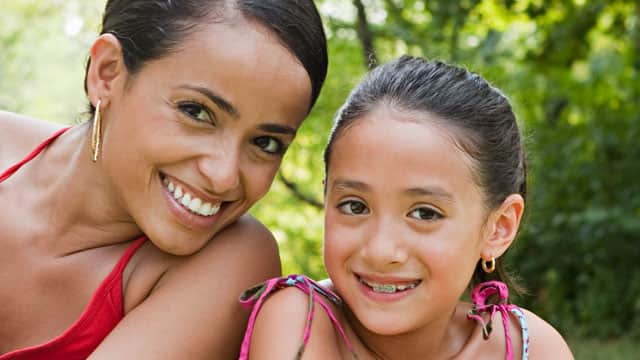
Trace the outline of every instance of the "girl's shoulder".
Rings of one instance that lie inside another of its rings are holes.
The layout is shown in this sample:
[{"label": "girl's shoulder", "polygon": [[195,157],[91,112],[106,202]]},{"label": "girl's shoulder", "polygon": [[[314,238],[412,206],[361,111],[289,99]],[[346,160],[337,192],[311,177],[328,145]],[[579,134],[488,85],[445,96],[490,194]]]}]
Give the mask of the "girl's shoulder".
[{"label": "girl's shoulder", "polygon": [[299,275],[292,275],[285,277],[272,279],[248,290],[241,298],[242,303],[252,307],[252,311],[242,347],[240,359],[298,359],[304,352],[304,359],[338,359],[343,357],[344,352],[349,352],[350,344],[345,348],[345,342],[349,342],[344,333],[345,320],[344,322],[339,298],[328,289],[307,277]]},{"label": "girl's shoulder", "polygon": [[529,335],[529,359],[574,359],[569,347],[562,335],[550,324],[529,310],[520,308],[525,317]]},{"label": "girl's shoulder", "polygon": [[460,330],[469,337],[456,358],[501,358],[518,360],[523,359],[574,359],[566,342],[554,327],[530,311],[509,303],[504,309],[496,308],[474,317],[474,307],[472,303],[462,303],[458,304],[456,311],[456,318],[459,325],[465,323],[458,328],[467,330]]},{"label": "girl's shoulder", "polygon": [[64,126],[54,123],[36,119],[26,116],[8,112],[0,111],[0,143],[0,171],[10,166],[24,157],[41,142],[53,133]]},{"label": "girl's shoulder", "polygon": [[544,359],[548,358],[561,359],[573,359],[571,352],[562,336],[548,323],[533,313],[508,302],[508,290],[507,285],[499,281],[489,281],[477,284],[471,292],[471,299],[473,304],[462,304],[466,309],[466,318],[475,322],[476,327],[472,337],[488,340],[493,337],[488,343],[494,345],[481,347],[484,353],[498,353],[502,347],[506,352],[506,359]]}]

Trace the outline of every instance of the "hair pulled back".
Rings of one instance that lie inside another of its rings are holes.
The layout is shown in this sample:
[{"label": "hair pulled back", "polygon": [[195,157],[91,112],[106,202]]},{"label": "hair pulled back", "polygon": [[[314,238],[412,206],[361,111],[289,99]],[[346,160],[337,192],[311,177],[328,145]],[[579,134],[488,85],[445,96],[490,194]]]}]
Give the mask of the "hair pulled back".
[{"label": "hair pulled back", "polygon": [[[461,68],[438,61],[428,61],[419,57],[403,56],[398,59],[374,69],[365,78],[350,94],[345,103],[337,113],[324,155],[326,174],[328,170],[334,143],[348,127],[380,104],[386,104],[395,110],[436,115],[424,121],[436,121],[451,130],[457,145],[472,158],[472,174],[483,195],[486,207],[491,210],[499,206],[509,195],[517,193],[526,199],[526,166],[524,150],[516,118],[509,101],[500,91],[478,75]],[[478,262],[471,285],[491,279],[505,281],[518,291],[518,287],[505,271],[501,261],[497,261],[495,273],[486,274]]]},{"label": "hair pulled back", "polygon": [[[199,26],[224,20],[226,16],[235,12],[262,25],[274,34],[280,41],[298,60],[306,70],[311,81],[312,89],[309,110],[313,106],[319,94],[327,73],[328,61],[326,40],[320,17],[312,0],[294,0],[290,1],[274,0],[108,0],[104,12],[100,34],[111,33],[118,39],[121,46],[124,65],[130,75],[135,75],[145,63],[163,57],[178,49],[185,38],[197,30]],[[90,113],[95,112],[94,107],[90,104]],[[86,72],[90,63],[90,58],[87,63]],[[87,88],[85,73],[85,93]]]}]

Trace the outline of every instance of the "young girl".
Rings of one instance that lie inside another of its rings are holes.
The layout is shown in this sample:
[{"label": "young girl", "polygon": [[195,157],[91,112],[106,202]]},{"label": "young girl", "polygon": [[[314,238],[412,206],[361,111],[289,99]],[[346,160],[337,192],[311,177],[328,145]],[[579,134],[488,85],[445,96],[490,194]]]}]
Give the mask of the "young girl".
[{"label": "young girl", "polygon": [[[537,316],[508,302],[507,278],[501,267],[500,258],[514,241],[524,209],[526,186],[525,158],[517,123],[507,98],[479,76],[457,67],[406,56],[375,70],[353,91],[338,115],[325,152],[326,172],[326,206],[324,250],[325,264],[331,281],[326,288],[302,276],[274,279],[245,293],[241,300],[254,307],[241,352],[241,359],[537,359],[572,359],[571,352],[558,332]],[[472,288],[470,304],[459,300],[468,286]]]}]

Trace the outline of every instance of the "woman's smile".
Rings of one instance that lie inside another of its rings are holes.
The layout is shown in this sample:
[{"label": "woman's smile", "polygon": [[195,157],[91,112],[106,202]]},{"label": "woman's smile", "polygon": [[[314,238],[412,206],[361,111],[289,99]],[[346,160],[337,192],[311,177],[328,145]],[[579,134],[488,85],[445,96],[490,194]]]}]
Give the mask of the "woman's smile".
[{"label": "woman's smile", "polygon": [[173,215],[177,217],[180,223],[190,228],[210,228],[219,219],[223,209],[233,201],[225,201],[219,198],[208,196],[182,181],[170,176],[161,173],[160,177],[165,193],[169,208]]},{"label": "woman's smile", "polygon": [[185,186],[176,183],[165,176],[163,179],[163,184],[168,191],[173,194],[174,200],[185,208],[198,215],[208,217],[217,214],[221,207],[222,201],[213,200],[210,202],[201,198],[194,194]]}]

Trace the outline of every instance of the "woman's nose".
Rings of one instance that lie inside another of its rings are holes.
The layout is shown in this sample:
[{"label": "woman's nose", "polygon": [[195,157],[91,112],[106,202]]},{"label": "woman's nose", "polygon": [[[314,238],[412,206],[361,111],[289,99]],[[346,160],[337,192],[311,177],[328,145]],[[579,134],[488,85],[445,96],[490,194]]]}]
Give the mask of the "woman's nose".
[{"label": "woman's nose", "polygon": [[220,151],[215,154],[209,155],[203,158],[199,163],[199,171],[207,178],[209,185],[209,191],[217,196],[224,196],[224,195],[237,192],[240,186],[240,151],[229,146],[225,151]]}]

